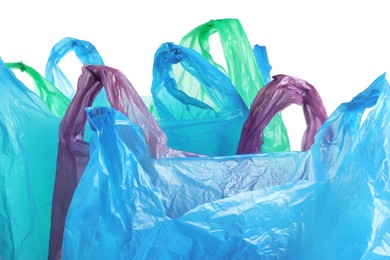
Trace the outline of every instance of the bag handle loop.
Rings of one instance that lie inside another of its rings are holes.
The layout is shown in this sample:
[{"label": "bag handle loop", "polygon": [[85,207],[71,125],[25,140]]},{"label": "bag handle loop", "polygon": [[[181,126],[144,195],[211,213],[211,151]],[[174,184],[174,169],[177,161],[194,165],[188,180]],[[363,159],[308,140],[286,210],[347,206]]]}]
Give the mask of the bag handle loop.
[{"label": "bag handle loop", "polygon": [[302,141],[302,150],[307,150],[314,142],[314,138],[318,130],[327,118],[327,113],[319,94],[313,86],[304,80],[289,76],[280,74],[273,77],[272,81],[259,91],[251,107],[249,115],[243,127],[237,153],[238,154],[259,153],[264,142],[263,131],[275,115],[290,105],[295,104],[302,106],[307,127],[304,133]]},{"label": "bag handle loop", "polygon": [[[170,119],[182,120],[184,119],[226,117],[239,115],[248,113],[249,110],[227,76],[211,64],[198,53],[194,50],[177,45],[168,42],[161,45],[159,49],[156,51],[153,68],[153,79],[151,91],[154,103],[161,118]],[[181,64],[185,70],[189,72],[194,78],[198,80],[212,104],[208,104],[190,96],[178,89],[172,65],[177,63]]]},{"label": "bag handle loop", "polygon": [[64,56],[73,50],[80,62],[84,65],[105,65],[100,55],[94,45],[87,41],[69,37],[65,37],[54,45],[50,52],[45,71],[45,78],[59,88],[68,98],[72,98],[75,94],[75,90],[72,86],[70,82],[58,65],[60,61],[64,58]]}]

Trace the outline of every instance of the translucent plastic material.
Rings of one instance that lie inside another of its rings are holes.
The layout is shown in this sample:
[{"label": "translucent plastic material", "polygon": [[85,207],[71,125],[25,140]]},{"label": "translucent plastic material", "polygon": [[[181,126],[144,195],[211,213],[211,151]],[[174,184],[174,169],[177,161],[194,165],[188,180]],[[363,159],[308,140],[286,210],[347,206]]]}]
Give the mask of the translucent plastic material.
[{"label": "translucent plastic material", "polygon": [[71,100],[65,96],[59,89],[47,80],[34,69],[26,65],[22,62],[15,63],[5,63],[10,69],[19,70],[28,74],[32,78],[33,84],[33,90],[46,104],[56,117],[62,118]]},{"label": "translucent plastic material", "polygon": [[[61,104],[53,104],[50,110],[44,101],[24,85],[0,59],[0,105],[1,109],[0,114],[0,259],[47,259],[49,239],[51,204],[56,166],[59,118],[51,112],[61,108],[55,106]],[[46,102],[51,103],[50,99],[53,89],[43,81],[35,81],[44,85],[37,84],[41,97],[47,97]],[[26,66],[25,69],[34,74],[35,72]]]},{"label": "translucent plastic material", "polygon": [[[165,43],[160,46],[155,55],[153,73],[152,94],[155,106],[159,115],[158,121],[168,138],[168,143],[170,147],[195,153],[213,156],[232,155],[236,154],[243,123],[247,119],[248,109],[227,76],[210,63],[194,50],[169,43]],[[204,90],[203,101],[207,95],[208,102],[204,102],[190,96],[178,89],[173,66],[179,64],[199,82]],[[278,125],[278,119],[280,115],[276,115],[271,121],[264,131],[264,140],[263,151],[278,151],[288,143],[287,134],[282,134]],[[201,136],[203,146],[198,142]],[[268,145],[272,143],[272,148]]]},{"label": "translucent plastic material", "polygon": [[[141,129],[128,121],[126,117],[110,108],[93,108],[87,110],[89,121],[96,133],[91,140],[90,161],[74,194],[67,218],[63,246],[63,259],[231,259],[235,258],[252,259],[373,259],[388,258],[390,241],[388,234],[390,226],[389,156],[390,120],[390,92],[385,77],[381,76],[366,90],[348,103],[341,104],[320,128],[310,149],[302,152],[292,152],[191,159],[191,165],[186,158],[173,160],[155,160],[147,156],[147,145]],[[180,196],[187,191],[186,183],[198,188],[189,199],[197,204],[181,208],[179,201],[186,201]],[[375,106],[360,128],[360,122],[364,109]],[[167,187],[178,194],[168,199],[163,192]],[[254,191],[246,191],[250,186],[257,186]],[[170,210],[175,207],[179,210],[175,213]],[[188,176],[193,175],[192,179],[183,176]]]},{"label": "translucent plastic material", "polygon": [[[168,137],[168,145],[173,148],[201,154],[214,155],[229,155],[236,153],[241,130],[249,111],[242,99],[228,77],[210,63],[194,50],[170,43],[165,43],[160,46],[155,55],[153,70],[152,96],[159,115],[159,123]],[[178,63],[181,65],[201,83],[209,102],[207,103],[189,96],[177,88],[176,80],[173,71],[173,65]],[[200,137],[204,145],[199,145]]]},{"label": "translucent plastic material", "polygon": [[265,84],[269,83],[271,80],[271,73],[272,67],[269,62],[266,46],[261,46],[257,44],[253,47],[253,53],[255,57],[255,59],[261,75]]},{"label": "translucent plastic material", "polygon": [[[69,37],[65,37],[55,44],[51,50],[49,56],[46,66],[45,73],[45,78],[56,86],[66,96],[71,99],[75,95],[76,89],[70,82],[64,73],[59,66],[59,62],[69,53],[74,52],[77,57],[82,65],[105,65],[99,53],[93,44],[87,41]],[[81,65],[80,67],[80,74],[81,72]]]},{"label": "translucent plastic material", "polygon": [[[238,19],[219,19],[212,20],[195,28],[182,38],[179,45],[196,50],[199,53],[231,79],[232,83],[249,109],[258,91],[268,82],[264,80],[262,73],[263,65],[258,52],[264,53],[264,49],[259,49],[256,47],[252,50],[251,46],[243,27]],[[282,120],[281,114],[277,114],[271,121],[264,131],[265,139],[262,152],[288,151],[290,148],[287,132]],[[202,88],[190,73],[178,67],[175,71],[177,82],[177,88],[200,101],[207,102],[206,89]],[[210,45],[209,43],[210,36],[217,32],[221,43],[226,64],[226,69],[215,61],[210,52]],[[267,61],[264,66],[268,65]]]},{"label": "translucent plastic material", "polygon": [[91,66],[84,67],[78,82],[77,92],[69,106],[63,119],[62,119],[59,131],[60,138],[58,149],[57,167],[53,197],[53,206],[51,223],[50,244],[50,249],[49,258],[54,259],[61,255],[61,246],[63,233],[63,229],[68,208],[72,198],[73,193],[89,159],[89,144],[83,138],[86,121],[85,107],[92,106],[94,100],[102,90],[103,86],[107,94],[108,100],[112,107],[126,114],[129,119],[141,126],[146,133],[148,142],[152,155],[157,158],[168,157],[183,157],[200,156],[197,155],[172,149],[167,146],[167,139],[164,133],[148,110],[141,98],[129,81],[120,71],[106,66]]},{"label": "translucent plastic material", "polygon": [[328,117],[320,96],[313,86],[307,82],[300,79],[283,75],[276,75],[271,82],[259,91],[253,103],[248,117],[243,127],[239,144],[237,154],[250,153],[259,153],[264,142],[263,137],[264,129],[276,113],[281,111],[293,103],[302,106],[307,126],[302,141],[302,150],[308,150],[314,141],[314,136],[319,128]]}]

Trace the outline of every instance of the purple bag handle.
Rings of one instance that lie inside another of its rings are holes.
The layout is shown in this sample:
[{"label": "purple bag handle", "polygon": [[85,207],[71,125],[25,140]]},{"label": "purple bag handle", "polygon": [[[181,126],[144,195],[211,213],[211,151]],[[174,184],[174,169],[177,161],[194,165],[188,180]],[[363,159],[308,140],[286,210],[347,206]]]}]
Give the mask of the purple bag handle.
[{"label": "purple bag handle", "polygon": [[312,85],[305,81],[291,76],[281,74],[273,76],[273,80],[260,90],[257,94],[251,106],[248,118],[244,123],[237,152],[239,154],[259,153],[264,142],[263,137],[263,131],[273,117],[291,104],[296,104],[302,106],[307,127],[304,133],[301,146],[303,151],[309,149],[314,142],[314,138],[319,128],[328,117],[320,95]]},{"label": "purple bag handle", "polygon": [[146,138],[151,155],[156,158],[169,157],[188,157],[201,156],[186,152],[172,149],[167,146],[167,137],[154,118],[135,89],[124,74],[119,70],[103,65],[85,65],[82,69],[82,73],[78,81],[77,91],[61,123],[60,130],[60,137],[66,144],[83,139],[85,126],[87,118],[84,108],[92,106],[94,100],[104,86],[108,101],[113,108],[123,113],[133,122],[142,128]]}]

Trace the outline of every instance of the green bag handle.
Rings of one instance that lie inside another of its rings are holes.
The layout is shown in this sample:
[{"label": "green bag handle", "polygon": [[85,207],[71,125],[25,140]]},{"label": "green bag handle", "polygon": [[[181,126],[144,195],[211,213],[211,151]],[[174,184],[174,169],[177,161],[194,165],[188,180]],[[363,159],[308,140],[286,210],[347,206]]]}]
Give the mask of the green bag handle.
[{"label": "green bag handle", "polygon": [[33,92],[39,96],[47,105],[49,108],[57,118],[62,118],[64,115],[71,100],[63,94],[59,89],[46,79],[34,69],[31,67],[26,65],[22,62],[17,62],[15,63],[5,63],[8,68],[15,70],[19,70],[26,73],[32,78],[33,82]]},{"label": "green bag handle", "polygon": [[[212,20],[195,28],[182,38],[180,45],[194,49],[200,53],[211,63],[225,73],[230,79],[247,106],[250,108],[251,104],[258,92],[265,84],[258,67],[251,45],[241,24],[238,19],[219,19],[217,20]],[[278,152],[290,150],[288,135],[279,112],[264,130],[265,140],[262,151],[265,152]],[[191,96],[197,98],[208,104],[207,96],[197,82],[192,78],[179,67],[175,71],[179,89],[184,91]],[[209,40],[210,36],[217,32],[222,45],[227,68],[227,73],[223,67],[215,62],[210,52],[210,47]]]},{"label": "green bag handle", "polygon": [[[217,20],[212,20],[195,28],[181,39],[180,45],[194,49],[197,51],[215,66],[225,73],[229,77],[244,101],[249,108],[259,89],[263,87],[265,83],[258,68],[252,49],[251,45],[239,20],[235,19],[221,19]],[[216,63],[210,53],[209,37],[214,33],[218,33],[222,46],[227,67],[227,73],[221,65]]]}]

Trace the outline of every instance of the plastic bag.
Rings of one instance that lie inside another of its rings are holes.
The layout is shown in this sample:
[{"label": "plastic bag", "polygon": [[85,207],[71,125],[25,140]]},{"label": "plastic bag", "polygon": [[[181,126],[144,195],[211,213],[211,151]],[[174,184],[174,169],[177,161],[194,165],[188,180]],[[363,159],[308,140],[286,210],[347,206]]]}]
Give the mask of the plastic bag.
[{"label": "plastic bag", "polygon": [[[76,190],[68,214],[65,234],[63,259],[78,258],[95,258],[97,252],[103,259],[110,250],[114,259],[138,257],[134,245],[142,250],[143,245],[138,244],[138,234],[133,233],[133,228],[142,233],[155,225],[154,221],[180,218],[184,214],[202,204],[224,198],[245,191],[257,189],[304,178],[317,178],[304,170],[306,165],[310,164],[309,154],[304,152],[268,153],[236,156],[158,159],[151,157],[142,130],[131,123],[121,114],[107,108],[87,110],[91,126],[96,131],[91,140],[90,161]],[[79,217],[89,211],[89,216],[85,224]],[[92,232],[88,234],[78,228],[82,225]],[[104,236],[95,236],[104,230]],[[131,228],[133,215],[136,220]],[[111,232],[117,232],[114,238]],[[107,208],[110,203],[112,211]],[[82,196],[86,201],[81,201]],[[285,76],[286,80],[291,77]]]},{"label": "plastic bag", "polygon": [[[51,200],[53,191],[56,166],[59,120],[52,111],[57,109],[55,104],[49,109],[46,103],[17,79],[10,69],[0,60],[0,80],[1,96],[0,101],[2,109],[0,113],[0,259],[47,259],[48,251],[50,224]],[[38,85],[40,95],[49,97],[52,93],[53,89],[46,84]],[[23,68],[29,70],[27,66]]]},{"label": "plastic bag", "polygon": [[84,67],[78,82],[77,92],[70,104],[63,119],[62,119],[59,131],[60,139],[58,146],[58,154],[54,193],[53,194],[53,201],[51,225],[49,259],[56,259],[61,253],[61,246],[63,234],[63,229],[68,208],[72,198],[74,190],[89,160],[89,144],[83,138],[86,121],[85,107],[91,106],[94,100],[102,90],[103,86],[107,95],[108,100],[112,107],[126,114],[128,118],[142,127],[146,134],[151,153],[157,158],[168,157],[189,157],[198,155],[172,149],[167,146],[167,139],[164,133],[148,110],[141,98],[129,81],[119,70],[105,66],[91,66]]},{"label": "plastic bag", "polygon": [[[160,46],[155,55],[153,70],[152,96],[159,115],[158,121],[168,138],[168,145],[173,148],[200,154],[215,155],[235,155],[243,123],[248,115],[249,110],[227,76],[210,63],[194,50],[170,43],[165,43]],[[192,97],[178,89],[172,67],[178,62],[201,83],[210,100],[208,104]],[[200,137],[204,145],[199,144]]]},{"label": "plastic bag", "polygon": [[[262,69],[269,64],[267,60],[262,60],[260,54],[264,55],[266,49],[260,49],[255,46],[252,52],[250,43],[242,26],[238,19],[219,19],[212,20],[197,27],[184,36],[180,42],[181,46],[187,47],[195,50],[199,53],[231,79],[232,83],[249,109],[256,94],[268,81],[264,81]],[[287,132],[282,120],[281,114],[277,114],[271,121],[264,131],[265,139],[263,147],[263,152],[288,151],[290,147]],[[202,88],[196,80],[188,73],[179,67],[175,71],[178,89],[203,102],[208,103],[206,89]],[[210,52],[210,36],[217,32],[221,43],[226,64],[226,69],[215,61]],[[230,155],[235,153],[226,153],[221,155]],[[195,120],[198,115],[193,115]],[[177,109],[174,106],[170,109]]]},{"label": "plastic bag", "polygon": [[[381,76],[366,90],[348,103],[341,104],[322,126],[317,133],[314,144],[307,151],[235,156],[231,157],[230,163],[225,165],[237,174],[245,164],[238,163],[236,159],[247,157],[247,164],[252,164],[258,174],[272,177],[274,173],[289,176],[286,181],[267,188],[238,193],[229,197],[201,205],[173,218],[167,216],[164,200],[148,169],[143,164],[146,144],[141,130],[122,115],[109,108],[95,108],[87,110],[90,123],[96,132],[91,141],[91,159],[77,188],[68,213],[64,236],[63,259],[213,259],[254,258],[277,259],[378,259],[390,256],[389,248],[390,208],[388,153],[390,119],[389,115],[390,93],[385,77]],[[204,167],[193,169],[198,177],[203,177],[203,169],[212,169],[221,158],[198,158],[204,161]],[[213,189],[208,185],[215,180],[205,178],[203,196],[208,196]],[[376,105],[361,127],[360,123],[364,109]],[[171,181],[165,184],[180,191],[182,182]],[[174,170],[180,168],[179,164],[184,159],[178,159],[168,165]],[[247,170],[241,176],[248,176]],[[183,176],[182,180],[189,181]]]}]

